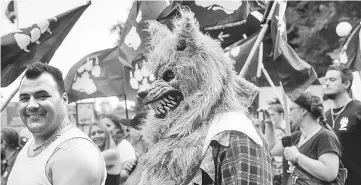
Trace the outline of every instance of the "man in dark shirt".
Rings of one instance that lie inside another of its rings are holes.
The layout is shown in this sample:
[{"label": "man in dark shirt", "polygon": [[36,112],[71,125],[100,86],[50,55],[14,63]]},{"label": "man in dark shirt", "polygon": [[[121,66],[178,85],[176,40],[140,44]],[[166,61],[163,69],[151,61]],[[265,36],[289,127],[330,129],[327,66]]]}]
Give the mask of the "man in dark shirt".
[{"label": "man in dark shirt", "polygon": [[352,73],[349,69],[342,65],[332,65],[327,71],[325,78],[326,81],[324,85],[324,97],[333,101],[334,106],[326,112],[326,121],[335,131],[343,148],[342,159],[343,162],[348,171],[348,177],[346,181],[346,185],[352,185],[361,184],[361,151],[360,147],[361,139],[361,102],[351,99],[348,92],[349,92],[351,87],[353,78]]},{"label": "man in dark shirt", "polygon": [[13,128],[9,127],[5,127],[1,129],[1,185],[3,185],[7,184],[7,180],[10,173],[15,162],[15,160],[19,152],[19,144],[18,146],[19,137],[17,131]]}]

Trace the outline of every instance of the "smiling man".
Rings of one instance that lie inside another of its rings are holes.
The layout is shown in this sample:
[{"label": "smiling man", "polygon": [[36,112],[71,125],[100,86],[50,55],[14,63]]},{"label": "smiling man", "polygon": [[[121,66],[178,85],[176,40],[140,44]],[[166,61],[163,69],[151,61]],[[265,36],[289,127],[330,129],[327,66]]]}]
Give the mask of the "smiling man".
[{"label": "smiling man", "polygon": [[348,170],[348,177],[346,181],[346,185],[352,185],[361,184],[361,157],[360,159],[361,151],[360,147],[361,137],[361,102],[351,99],[348,92],[349,92],[352,84],[353,78],[351,70],[342,65],[334,65],[329,68],[325,76],[324,93],[325,98],[330,100],[333,102],[334,106],[325,113],[327,123],[333,128],[338,137],[343,148],[342,159],[343,163]]},{"label": "smiling man", "polygon": [[21,118],[25,125],[33,135],[33,139],[29,140],[19,153],[8,181],[8,185],[17,185],[22,184],[35,185],[48,185],[52,184],[63,185],[67,184],[80,185],[97,185],[104,184],[106,177],[106,172],[104,160],[97,146],[80,130],[73,125],[68,118],[67,111],[68,97],[64,89],[64,83],[61,71],[54,67],[38,62],[36,62],[27,68],[19,90],[19,99],[20,105],[19,109]]}]

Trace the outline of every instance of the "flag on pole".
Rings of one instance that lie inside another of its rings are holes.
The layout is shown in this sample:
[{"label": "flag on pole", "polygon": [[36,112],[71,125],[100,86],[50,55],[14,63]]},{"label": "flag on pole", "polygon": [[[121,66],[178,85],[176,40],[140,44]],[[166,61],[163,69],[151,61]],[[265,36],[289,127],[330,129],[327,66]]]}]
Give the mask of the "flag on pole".
[{"label": "flag on pole", "polygon": [[[264,1],[250,1],[246,0],[232,1],[207,1],[199,0],[187,1],[184,0],[180,1],[174,1],[161,13],[157,19],[160,22],[170,27],[172,19],[179,14],[179,11],[182,6],[188,7],[195,15],[195,17],[198,21],[202,32],[211,36],[212,38],[217,39],[221,42],[221,46],[225,48],[238,41],[252,35],[260,30],[260,22],[262,19],[262,13],[259,12],[265,7]],[[252,12],[252,16],[248,15]]]},{"label": "flag on pole", "polygon": [[8,18],[11,23],[15,23],[15,19],[17,19],[17,17],[15,9],[15,4],[14,0],[11,0],[8,5],[5,12],[5,16]]},{"label": "flag on pole", "polygon": [[117,96],[126,94],[128,100],[136,101],[136,91],[131,88],[129,84],[129,73],[132,66],[127,62],[128,58],[134,58],[131,53],[126,52],[120,47],[116,46],[116,47],[95,52],[86,56],[74,65],[69,71],[65,79],[65,88],[69,98],[69,102],[73,102],[84,99],[100,97]]},{"label": "flag on pole", "polygon": [[353,71],[356,71],[361,70],[361,21],[352,31],[341,51],[340,56],[340,62],[346,65],[346,67],[347,67]]},{"label": "flag on pole", "polygon": [[[271,34],[274,47],[273,54],[273,67],[276,72],[277,76],[282,83],[285,92],[289,98],[293,101],[297,99],[317,78],[317,75],[313,67],[303,60],[298,56],[291,46],[288,45],[287,40],[287,34],[285,20],[285,12],[287,3],[284,1],[276,1],[273,3],[277,3],[275,11],[271,25]],[[265,65],[265,66],[267,70],[267,66]]]},{"label": "flag on pole", "polygon": [[152,20],[156,20],[158,16],[168,4],[166,0],[152,1],[145,1],[135,0],[130,11],[127,19],[124,26],[120,40],[120,43],[123,43],[135,50],[137,53],[137,57],[131,60],[138,60],[138,61],[143,59],[143,52],[144,52],[147,40],[148,40],[149,34],[145,29],[148,27],[146,21]]},{"label": "flag on pole", "polygon": [[29,27],[25,28],[13,33],[11,33],[1,37],[1,87],[4,87],[10,84],[25,70],[28,65],[38,61],[45,63],[49,63],[55,52],[76,23],[80,17],[90,4],[90,1],[88,4],[81,6],[52,18],[39,22]]}]

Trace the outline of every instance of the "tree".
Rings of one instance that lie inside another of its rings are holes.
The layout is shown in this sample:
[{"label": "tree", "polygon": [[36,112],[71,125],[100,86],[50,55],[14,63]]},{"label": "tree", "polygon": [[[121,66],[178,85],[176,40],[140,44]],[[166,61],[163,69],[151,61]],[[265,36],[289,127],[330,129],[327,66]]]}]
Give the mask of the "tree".
[{"label": "tree", "polygon": [[124,23],[120,22],[117,22],[117,24],[113,25],[110,30],[111,33],[115,33],[117,36],[116,44],[118,45],[122,44],[120,42],[120,38],[124,28]]},{"label": "tree", "polygon": [[319,77],[323,76],[327,68],[337,56],[346,38],[340,38],[336,33],[336,27],[339,22],[346,21],[354,26],[361,21],[361,2],[355,1],[289,1],[286,14],[289,44],[293,47],[300,57],[312,65],[315,69]]}]

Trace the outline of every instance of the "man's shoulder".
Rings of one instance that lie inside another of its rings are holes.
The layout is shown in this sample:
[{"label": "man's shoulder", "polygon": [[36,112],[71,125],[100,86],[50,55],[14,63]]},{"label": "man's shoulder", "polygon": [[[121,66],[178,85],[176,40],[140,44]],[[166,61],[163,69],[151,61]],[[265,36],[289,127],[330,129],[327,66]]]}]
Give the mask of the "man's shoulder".
[{"label": "man's shoulder", "polygon": [[352,109],[361,110],[361,102],[358,100],[352,100],[352,107],[351,105]]},{"label": "man's shoulder", "polygon": [[54,153],[54,154],[58,152],[63,153],[68,153],[77,152],[72,155],[74,157],[83,156],[81,155],[89,157],[95,154],[98,154],[95,156],[97,156],[102,153],[100,151],[94,143],[88,139],[87,138],[75,137],[62,142],[59,145],[56,149]]},{"label": "man's shoulder", "polygon": [[97,146],[89,140],[85,138],[71,138],[59,144],[57,148],[54,151],[48,161],[48,165],[59,164],[63,162],[61,161],[72,161],[75,163],[73,164],[88,166],[97,165],[99,165],[103,162],[103,158],[101,153]]},{"label": "man's shoulder", "polygon": [[98,185],[104,181],[106,172],[105,164],[102,155],[97,147],[91,142],[85,138],[73,138],[60,143],[59,145],[53,153],[49,159],[47,163],[45,168],[46,174],[50,182],[56,184],[70,184],[70,182],[73,184],[85,184]]},{"label": "man's shoulder", "polygon": [[[55,150],[49,159],[46,165],[46,172],[49,177],[54,177],[54,175],[48,175],[53,173],[56,174],[60,172],[64,174],[61,175],[67,178],[66,174],[71,173],[83,173],[82,178],[87,178],[84,176],[94,176],[94,178],[101,178],[102,175],[105,169],[105,165],[103,157],[101,153],[94,143],[85,138],[72,138],[62,142]],[[71,169],[68,167],[71,166]]]}]

